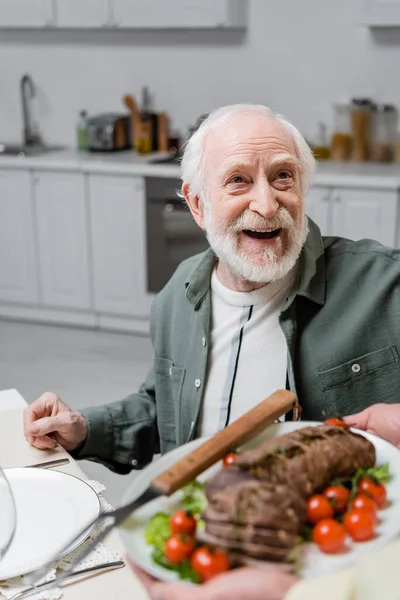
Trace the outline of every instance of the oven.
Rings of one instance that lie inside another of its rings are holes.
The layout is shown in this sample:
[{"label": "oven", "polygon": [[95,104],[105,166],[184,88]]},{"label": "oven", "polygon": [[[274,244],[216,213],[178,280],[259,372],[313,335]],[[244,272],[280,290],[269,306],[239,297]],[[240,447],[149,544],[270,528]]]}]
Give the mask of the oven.
[{"label": "oven", "polygon": [[178,266],[183,260],[206,250],[209,246],[204,233],[195,222],[183,199],[178,197],[177,193],[180,188],[180,180],[171,178],[146,178],[146,230],[147,252],[147,292],[156,293],[160,291],[171,277]]}]

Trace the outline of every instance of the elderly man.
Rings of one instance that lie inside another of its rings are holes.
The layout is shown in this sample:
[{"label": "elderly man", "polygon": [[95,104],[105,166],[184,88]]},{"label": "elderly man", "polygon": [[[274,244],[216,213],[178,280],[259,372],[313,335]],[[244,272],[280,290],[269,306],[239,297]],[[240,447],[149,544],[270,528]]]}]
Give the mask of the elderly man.
[{"label": "elderly man", "polygon": [[[25,410],[25,436],[38,448],[52,448],[57,441],[78,457],[95,459],[121,474],[146,465],[159,450],[163,453],[198,436],[213,435],[277,389],[288,387],[300,397],[304,418],[320,420],[326,414],[355,414],[348,422],[377,433],[400,445],[400,406],[395,404],[400,397],[399,353],[400,343],[400,295],[397,289],[400,272],[400,252],[368,240],[356,242],[337,238],[323,239],[316,225],[304,216],[304,199],[316,164],[307,143],[295,127],[263,106],[233,105],[214,111],[188,141],[182,162],[182,193],[196,222],[206,233],[211,249],[182,263],[153,305],[151,318],[154,364],[139,392],[119,402],[75,413],[55,395],[47,392]],[[281,598],[295,581],[292,576],[242,570],[223,576],[197,592],[200,599]],[[186,597],[187,588],[158,588],[167,597]]]}]

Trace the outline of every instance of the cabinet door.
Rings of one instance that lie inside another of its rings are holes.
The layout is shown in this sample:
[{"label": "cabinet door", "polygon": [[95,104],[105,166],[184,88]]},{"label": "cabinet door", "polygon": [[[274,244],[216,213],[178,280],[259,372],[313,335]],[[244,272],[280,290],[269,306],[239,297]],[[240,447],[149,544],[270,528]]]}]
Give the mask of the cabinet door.
[{"label": "cabinet door", "polygon": [[39,172],[34,175],[34,192],[37,216],[39,252],[43,304],[49,306],[83,309],[89,309],[91,305],[90,298],[90,291],[87,228],[87,213],[85,205],[84,182],[84,176],[77,173],[55,172]]},{"label": "cabinet door", "polygon": [[31,179],[28,171],[0,169],[0,300],[30,304],[39,303],[36,251],[34,237],[34,222],[31,192]]},{"label": "cabinet door", "polygon": [[338,188],[333,190],[332,199],[332,235],[340,236],[355,240],[366,238],[374,239],[385,245],[394,246],[396,242],[397,203],[398,195],[397,190],[360,189]]},{"label": "cabinet door", "polygon": [[120,27],[155,28],[200,28],[237,27],[244,25],[246,0],[134,0],[111,0],[112,4],[113,21],[115,25]]},{"label": "cabinet door", "polygon": [[53,0],[0,0],[0,27],[44,27],[54,24],[54,11]]},{"label": "cabinet door", "polygon": [[305,213],[319,226],[322,235],[330,235],[330,200],[331,192],[330,188],[324,187],[312,187],[309,191],[305,199]]},{"label": "cabinet door", "polygon": [[94,275],[94,302],[96,311],[101,313],[116,314],[123,316],[148,316],[150,300],[146,292],[145,201],[144,183],[141,177],[102,175],[89,175],[91,224],[92,228],[92,247]]},{"label": "cabinet door", "polygon": [[392,27],[400,25],[400,0],[359,0],[360,13],[359,18],[359,23],[372,27],[376,26],[383,27]]},{"label": "cabinet door", "polygon": [[101,27],[108,25],[109,21],[109,0],[57,0],[57,26],[68,28],[78,28]]}]

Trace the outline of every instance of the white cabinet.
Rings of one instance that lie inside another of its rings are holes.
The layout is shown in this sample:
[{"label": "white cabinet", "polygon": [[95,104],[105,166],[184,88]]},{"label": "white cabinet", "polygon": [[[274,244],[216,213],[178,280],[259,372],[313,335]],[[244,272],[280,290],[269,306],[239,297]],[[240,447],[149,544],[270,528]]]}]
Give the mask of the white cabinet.
[{"label": "white cabinet", "polygon": [[359,0],[359,23],[372,27],[391,27],[400,26],[400,0]]},{"label": "white cabinet", "polygon": [[320,227],[323,235],[338,236],[356,240],[367,238],[376,240],[387,246],[397,246],[398,194],[397,190],[361,188],[333,187],[315,186],[310,191],[305,204],[307,213]]},{"label": "white cabinet", "polygon": [[89,28],[104,27],[109,25],[110,15],[109,0],[56,0],[56,4],[57,26],[63,28]]},{"label": "white cabinet", "polygon": [[90,208],[92,229],[92,245],[95,310],[99,313],[123,316],[149,316],[150,297],[146,292],[146,252],[145,229],[145,196],[144,183],[142,177],[103,175],[89,175]]},{"label": "white cabinet", "polygon": [[34,237],[34,216],[31,198],[31,183],[29,171],[0,169],[0,300],[28,304],[37,303],[39,299],[36,264],[36,251]]},{"label": "white cabinet", "polygon": [[328,235],[329,233],[330,208],[329,199],[330,193],[329,189],[321,187],[314,187],[309,190],[305,200],[305,212],[320,228],[322,235]]},{"label": "white cabinet", "polygon": [[46,27],[54,24],[54,7],[53,0],[0,0],[0,27]]},{"label": "white cabinet", "polygon": [[247,4],[247,0],[115,0],[111,0],[112,14],[112,24],[122,28],[195,28],[199,29],[210,28],[239,28],[245,26]]},{"label": "white cabinet", "polygon": [[88,233],[88,227],[84,183],[84,176],[79,173],[56,172],[38,172],[34,174],[34,198],[36,210],[41,283],[42,305],[79,309],[87,309],[91,308]]}]

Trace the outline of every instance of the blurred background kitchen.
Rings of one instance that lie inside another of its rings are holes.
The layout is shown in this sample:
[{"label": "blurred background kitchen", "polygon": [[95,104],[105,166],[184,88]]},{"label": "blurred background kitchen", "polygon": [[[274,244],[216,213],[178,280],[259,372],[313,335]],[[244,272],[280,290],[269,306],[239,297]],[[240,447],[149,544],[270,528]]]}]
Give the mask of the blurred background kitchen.
[{"label": "blurred background kitchen", "polygon": [[[400,0],[279,0],[25,0],[0,0],[0,389],[17,388],[29,403],[49,388],[75,408],[116,400],[136,390],[151,364],[152,354],[148,331],[150,303],[182,259],[207,247],[203,236],[176,195],[179,184],[179,150],[207,113],[219,106],[239,102],[264,103],[299,126],[319,161],[315,182],[306,199],[307,213],[318,223],[323,233],[357,239],[369,237],[400,248],[400,135],[398,112],[400,105]],[[84,462],[87,473],[107,484],[109,498],[116,503],[130,479],[110,475],[100,466]]]}]

